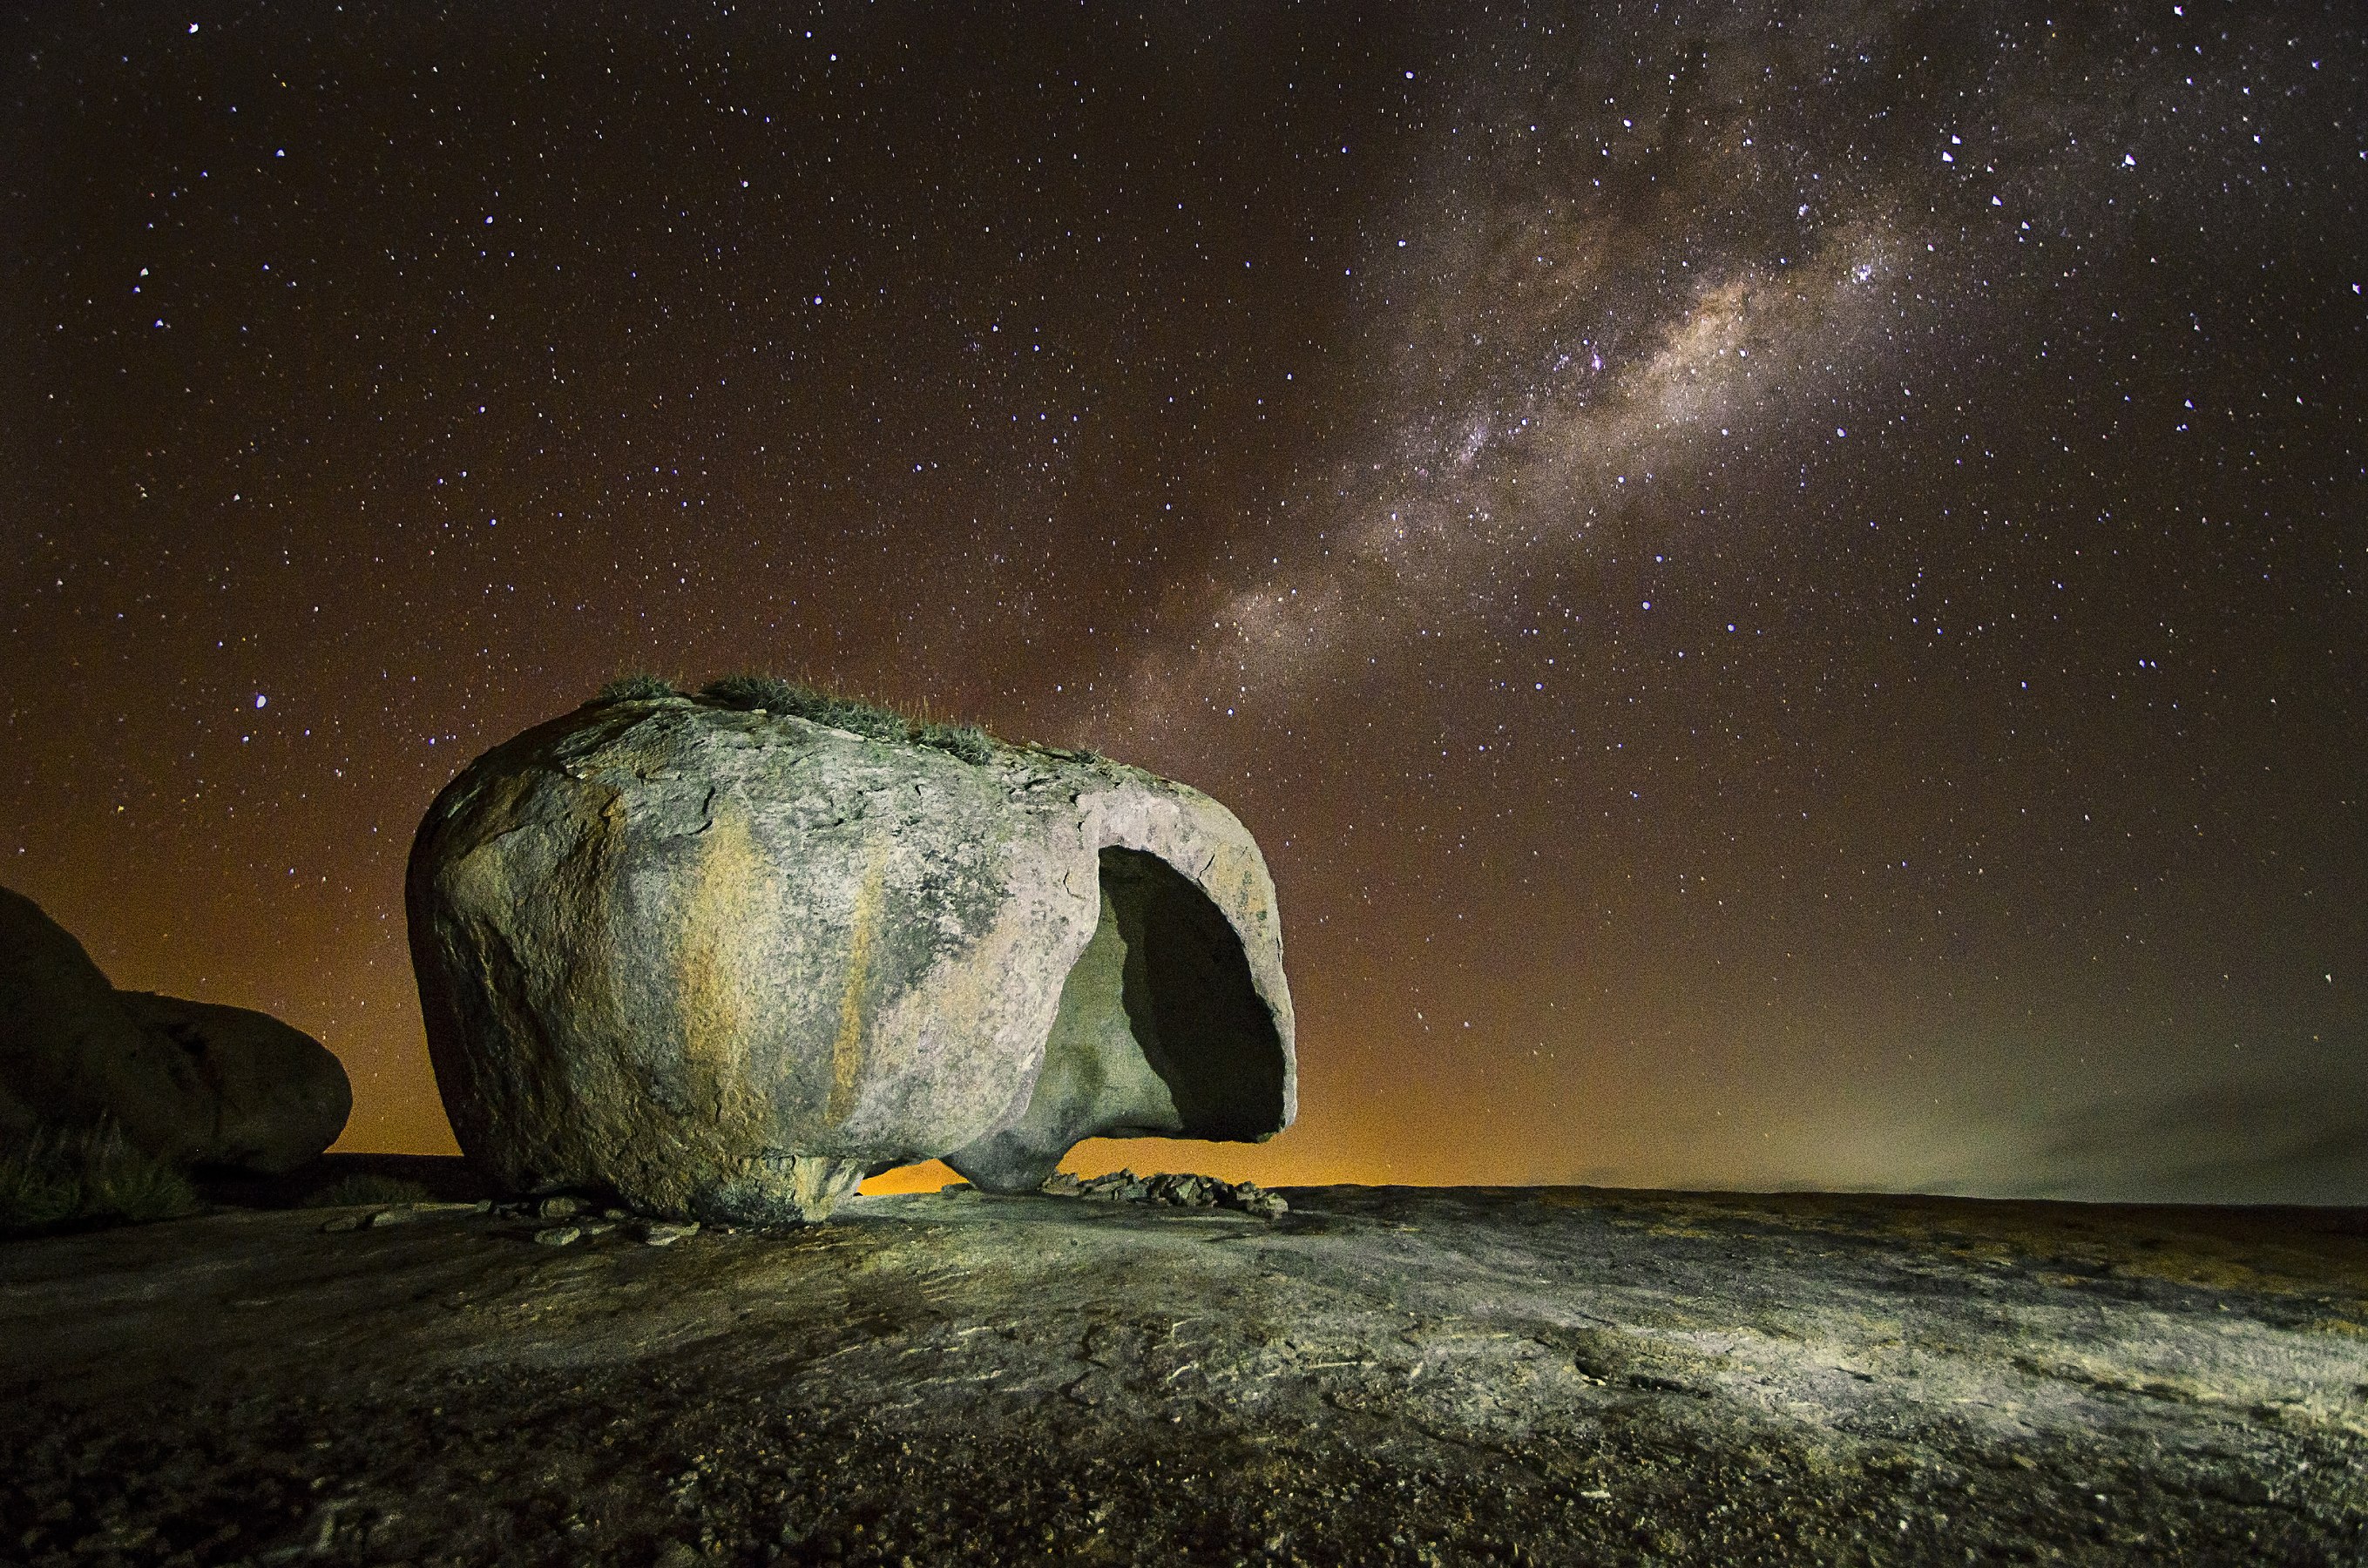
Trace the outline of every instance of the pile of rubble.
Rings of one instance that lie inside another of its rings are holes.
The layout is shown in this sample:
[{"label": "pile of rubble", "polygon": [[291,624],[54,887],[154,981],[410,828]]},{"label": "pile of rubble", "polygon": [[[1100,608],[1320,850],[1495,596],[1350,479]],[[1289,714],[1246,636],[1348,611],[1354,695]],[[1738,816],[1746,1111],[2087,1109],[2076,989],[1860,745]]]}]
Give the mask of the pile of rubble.
[{"label": "pile of rubble", "polygon": [[1212,1176],[1188,1173],[1167,1173],[1139,1176],[1127,1168],[1085,1179],[1059,1172],[1043,1184],[1044,1192],[1117,1201],[1154,1202],[1178,1208],[1227,1208],[1270,1220],[1287,1211],[1290,1205],[1282,1196],[1251,1182],[1231,1183]]}]

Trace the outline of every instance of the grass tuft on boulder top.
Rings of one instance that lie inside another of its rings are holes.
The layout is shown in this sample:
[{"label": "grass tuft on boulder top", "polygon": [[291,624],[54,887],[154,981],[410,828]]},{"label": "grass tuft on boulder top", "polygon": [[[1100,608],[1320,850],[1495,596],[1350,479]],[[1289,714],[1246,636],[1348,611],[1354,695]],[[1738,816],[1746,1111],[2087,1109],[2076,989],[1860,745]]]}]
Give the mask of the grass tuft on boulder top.
[{"label": "grass tuft on boulder top", "polygon": [[940,750],[972,764],[984,765],[993,758],[996,742],[985,731],[976,725],[933,722],[919,725],[912,737],[916,744]]},{"label": "grass tuft on boulder top", "polygon": [[196,1191],[180,1171],[130,1144],[110,1122],[95,1127],[42,1129],[0,1155],[0,1233],[25,1233],[58,1229],[162,1220],[194,1213],[200,1205]]},{"label": "grass tuft on boulder top", "polygon": [[671,681],[652,672],[630,672],[613,678],[600,687],[593,700],[601,704],[634,700],[653,700],[673,698],[680,695]]},{"label": "grass tuft on boulder top", "polygon": [[875,741],[914,744],[938,749],[971,764],[990,762],[996,747],[992,737],[977,726],[919,721],[869,700],[837,695],[768,675],[744,672],[713,680],[699,690],[699,699],[717,706],[785,715],[835,727]]}]

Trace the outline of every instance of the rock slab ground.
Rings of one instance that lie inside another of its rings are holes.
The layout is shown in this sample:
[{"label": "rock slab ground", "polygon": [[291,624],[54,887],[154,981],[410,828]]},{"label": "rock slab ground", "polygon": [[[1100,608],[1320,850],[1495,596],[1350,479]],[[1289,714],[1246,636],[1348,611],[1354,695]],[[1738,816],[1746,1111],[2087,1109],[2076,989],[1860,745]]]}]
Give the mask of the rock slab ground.
[{"label": "rock slab ground", "polygon": [[1865,1198],[1709,1198],[1565,1189],[1292,1189],[1279,1217],[1053,1196],[856,1198],[832,1223],[772,1233],[707,1227],[652,1246],[646,1221],[584,1222],[571,1244],[537,1244],[550,1218],[453,1205],[324,1232],[358,1211],[245,1211],[0,1249],[0,1560],[28,1563],[2360,1563],[2368,1556],[2368,1216],[2359,1212],[2131,1210]]}]

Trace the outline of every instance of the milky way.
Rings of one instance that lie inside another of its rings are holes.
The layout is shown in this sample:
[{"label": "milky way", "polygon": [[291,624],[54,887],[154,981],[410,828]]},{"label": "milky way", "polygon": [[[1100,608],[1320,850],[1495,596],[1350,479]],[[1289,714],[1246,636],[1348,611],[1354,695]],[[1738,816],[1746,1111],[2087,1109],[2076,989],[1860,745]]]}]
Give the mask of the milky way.
[{"label": "milky way", "polygon": [[0,777],[0,875],[81,932],[118,982],[275,1008],[341,1051],[358,1081],[352,1147],[445,1148],[400,934],[400,858],[426,801],[467,757],[633,667],[694,678],[762,666],[1140,760],[1234,804],[1275,865],[1303,1031],[1303,1125],[1259,1151],[1091,1147],[1087,1165],[1173,1163],[1269,1179],[1838,1185],[2109,1196],[2361,1200],[2368,1192],[2368,883],[2363,247],[2368,47],[2352,6],[1713,6],[1593,7],[592,10],[42,13],[6,33],[0,338],[10,767]]},{"label": "milky way", "polygon": [[[1407,85],[1400,97],[1431,133],[1410,182],[1417,193],[1379,214],[1396,236],[1371,253],[1360,299],[1372,312],[1357,375],[1375,428],[1323,486],[1277,499],[1296,554],[1219,602],[1212,662],[1297,683],[1328,658],[1374,659],[1374,644],[1431,631],[1374,611],[1453,621],[1471,590],[1583,561],[1587,551],[1743,528],[1769,504],[1740,487],[1777,464],[1827,460],[1847,415],[1875,421],[1861,440],[1937,415],[1916,406],[1914,383],[1961,365],[2069,270],[2127,263],[2131,213],[2179,195],[2136,175],[2148,124],[2192,78],[2179,61],[2065,43],[2055,22],[2025,18],[1987,36],[1995,58],[1950,93],[1931,17],[1698,13],[1546,20],[1449,56],[1440,91]],[[1652,486],[1722,478],[1725,504],[1679,519]],[[1155,665],[1145,678],[1167,699],[1223,692],[1215,674],[1180,678]]]}]

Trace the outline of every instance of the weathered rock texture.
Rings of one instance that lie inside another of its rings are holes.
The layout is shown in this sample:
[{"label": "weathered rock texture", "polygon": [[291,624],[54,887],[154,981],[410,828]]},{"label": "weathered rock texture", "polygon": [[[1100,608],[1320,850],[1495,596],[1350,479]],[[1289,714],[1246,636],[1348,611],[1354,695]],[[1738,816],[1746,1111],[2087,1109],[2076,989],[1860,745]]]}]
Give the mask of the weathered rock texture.
[{"label": "weathered rock texture", "polygon": [[1078,1139],[1103,1133],[1263,1140],[1295,1114],[1293,1030],[1272,884],[1254,841],[1229,812],[1199,791],[1096,756],[1037,748],[993,747],[983,763],[789,716],[666,698],[598,703],[523,734],[472,763],[431,807],[414,845],[407,890],[412,946],[437,1078],[461,1148],[512,1189],[600,1185],[661,1214],[763,1221],[821,1216],[866,1173],[935,1156],[994,1191],[1035,1187]]},{"label": "weathered rock texture", "polygon": [[1293,1188],[1283,1215],[1046,1196],[859,1197],[831,1227],[766,1233],[571,1220],[572,1245],[537,1244],[541,1215],[419,1207],[245,1213],[9,1244],[0,1254],[0,1556],[33,1568],[163,1568],[167,1562],[364,1568],[386,1564],[945,1565],[1767,1568],[2360,1568],[2368,1549],[2368,1210],[2164,1210],[1823,1195],[1717,1197],[1575,1189],[1368,1189]]},{"label": "weathered rock texture", "polygon": [[0,1131],[22,1137],[41,1127],[85,1127],[111,1121],[133,1146],[159,1158],[187,1165],[215,1165],[268,1174],[289,1170],[320,1154],[342,1131],[350,1108],[350,1085],[337,1058],[313,1039],[260,1012],[114,989],[77,940],[26,897],[0,888]]}]

